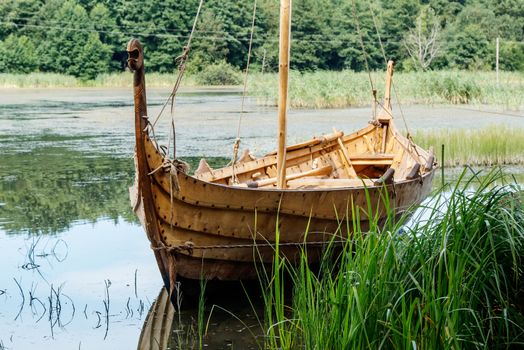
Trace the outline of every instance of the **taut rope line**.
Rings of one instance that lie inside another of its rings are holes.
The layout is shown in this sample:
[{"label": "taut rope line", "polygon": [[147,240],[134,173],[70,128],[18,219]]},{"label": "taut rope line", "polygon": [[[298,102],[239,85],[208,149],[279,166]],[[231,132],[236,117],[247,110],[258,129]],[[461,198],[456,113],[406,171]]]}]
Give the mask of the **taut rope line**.
[{"label": "taut rope line", "polygon": [[376,90],[373,83],[371,75],[367,56],[367,52],[365,48],[363,37],[360,29],[360,25],[358,17],[356,11],[356,7],[355,0],[352,0],[352,11],[353,15],[356,25],[357,32],[359,39],[365,63],[366,71],[367,71],[371,89],[373,100],[374,105],[372,109],[373,111],[373,121],[376,121],[376,107],[375,107],[378,102],[376,96]]},{"label": "taut rope line", "polygon": [[237,129],[236,137],[235,142],[233,148],[233,154],[231,162],[232,172],[232,180],[235,184],[237,181],[234,166],[236,162],[238,157],[238,153],[241,139],[240,138],[241,124],[243,116],[245,112],[244,108],[245,100],[247,89],[248,76],[251,57],[253,39],[256,16],[257,2],[258,1],[254,0],[252,20],[249,45],[248,48],[248,54],[246,68],[244,76],[243,90],[241,104],[241,109]]},{"label": "taut rope line", "polygon": [[[379,43],[381,48],[381,52],[385,62],[387,65],[387,58],[385,52],[384,46],[381,38],[376,19],[373,8],[372,7],[371,2],[368,2],[368,4],[373,21],[378,40]],[[406,131],[407,137],[410,141],[412,141],[407,122],[404,115],[399,97],[393,80],[391,82],[395,96]]]},{"label": "taut rope line", "polygon": [[[166,101],[163,105],[158,115],[155,119],[151,125],[152,129],[155,126],[170,100],[171,102],[171,113],[173,113],[176,100],[176,94],[180,86],[183,75],[185,71],[186,65],[185,65],[189,55],[190,47],[194,34],[198,20],[204,0],[200,0],[199,5],[187,43],[184,47],[181,55],[175,58],[175,62],[178,66],[178,73],[176,81],[172,91],[170,95]],[[173,136],[174,134],[174,119],[172,122]],[[172,155],[175,156],[175,154]]]}]

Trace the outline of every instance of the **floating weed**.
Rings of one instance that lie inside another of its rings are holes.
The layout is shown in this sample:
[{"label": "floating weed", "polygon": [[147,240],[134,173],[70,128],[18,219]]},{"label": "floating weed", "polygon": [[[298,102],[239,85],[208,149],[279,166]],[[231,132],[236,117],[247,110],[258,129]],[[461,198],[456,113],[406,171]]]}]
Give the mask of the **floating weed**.
[{"label": "floating weed", "polygon": [[19,318],[23,310],[25,303],[25,295],[21,286],[20,282],[14,278],[13,278],[19,290],[20,294],[22,298],[22,301],[19,308],[19,311],[15,318],[15,321]]},{"label": "floating weed", "polygon": [[[63,330],[74,322],[77,309],[75,303],[71,297],[64,293],[64,283],[57,287],[54,283],[47,285],[48,290],[42,290],[35,282],[31,282],[30,286],[24,286],[22,279],[13,278],[20,300],[13,320],[23,322],[29,322],[23,319],[24,316],[28,316],[33,320],[35,324],[44,321],[49,325],[49,337],[54,340],[57,328]],[[85,304],[82,312],[84,320],[94,318],[95,322],[94,329],[104,327],[104,340],[108,336],[110,324],[113,317],[120,315],[126,319],[132,318],[141,319],[146,307],[143,300],[139,299],[134,302],[128,296],[127,303],[123,304],[121,310],[116,310],[117,314],[111,314],[111,310],[116,307],[112,305],[110,294],[111,280],[104,280],[104,294],[101,303],[104,309],[88,312],[88,304]],[[5,295],[6,301],[13,296],[7,289],[0,289],[0,296]],[[35,257],[39,254],[34,254]]]},{"label": "floating weed", "polygon": [[[48,320],[50,327],[51,338],[54,338],[54,330],[57,326],[62,329],[68,325],[73,321],[75,314],[76,310],[73,302],[71,298],[62,292],[63,284],[56,289],[51,283],[50,289],[50,293],[48,297]],[[70,318],[65,322],[63,321],[62,316],[64,306],[69,302],[71,306],[71,311]]]},{"label": "floating weed", "polygon": [[[29,292],[29,306],[33,315],[34,316],[38,316],[39,318],[35,321],[38,322],[46,315],[47,309],[44,304],[39,298],[35,296],[36,292],[36,288],[37,286],[32,283]],[[41,311],[39,314],[37,306],[41,306]]]},{"label": "floating weed", "polygon": [[111,281],[109,279],[104,281],[105,287],[105,298],[103,302],[104,306],[105,316],[105,320],[106,328],[105,327],[104,341],[107,337],[107,336],[109,328],[109,322],[110,300],[109,289],[111,285]]}]

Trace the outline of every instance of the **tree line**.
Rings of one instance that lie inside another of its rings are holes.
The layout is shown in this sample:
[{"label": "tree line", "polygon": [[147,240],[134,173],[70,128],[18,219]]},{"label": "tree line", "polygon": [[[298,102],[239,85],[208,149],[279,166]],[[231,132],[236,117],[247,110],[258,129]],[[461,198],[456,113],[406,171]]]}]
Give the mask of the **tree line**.
[{"label": "tree line", "polygon": [[[292,68],[298,70],[333,70],[350,69],[356,71],[383,69],[385,59],[394,59],[397,63],[397,69],[410,70],[451,69],[492,70],[495,64],[495,40],[500,37],[500,67],[504,70],[524,70],[524,0],[296,0],[293,4],[292,33]],[[132,37],[137,37],[144,43],[148,71],[169,72],[174,71],[174,58],[180,54],[188,38],[200,0],[3,0],[0,4],[0,72],[9,73],[54,72],[72,75],[86,80],[95,78],[98,74],[124,70],[126,58],[125,44]],[[239,69],[245,68],[248,49],[254,1],[216,0],[205,0],[196,28],[188,70],[196,72],[210,65],[226,63]],[[278,26],[279,4],[278,0],[258,0],[254,33],[252,62],[259,70],[274,71],[278,68]]]}]

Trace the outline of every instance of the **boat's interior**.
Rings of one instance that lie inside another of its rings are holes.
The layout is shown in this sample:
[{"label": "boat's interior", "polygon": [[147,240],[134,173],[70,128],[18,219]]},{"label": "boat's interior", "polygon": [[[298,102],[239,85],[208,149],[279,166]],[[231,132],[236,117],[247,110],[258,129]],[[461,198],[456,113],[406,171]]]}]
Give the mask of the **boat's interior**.
[{"label": "boat's interior", "polygon": [[[430,170],[433,165],[433,156],[419,147],[399,133],[394,127],[392,119],[381,122],[376,122],[356,132],[347,135],[334,129],[333,133],[312,139],[286,148],[286,187],[290,189],[325,188],[372,186],[401,181],[418,177]],[[218,169],[212,169],[203,158],[194,176],[205,181],[224,185],[255,188],[272,188],[277,186],[277,160],[276,151],[257,159],[246,150],[235,164]]]}]

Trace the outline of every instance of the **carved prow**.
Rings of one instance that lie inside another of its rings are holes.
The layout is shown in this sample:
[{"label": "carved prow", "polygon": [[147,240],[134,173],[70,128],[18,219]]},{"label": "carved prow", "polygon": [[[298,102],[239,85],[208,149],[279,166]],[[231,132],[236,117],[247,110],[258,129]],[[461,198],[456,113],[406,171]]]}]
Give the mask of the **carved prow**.
[{"label": "carved prow", "polygon": [[[135,196],[140,200],[140,204],[136,209],[140,211],[137,215],[144,218],[144,228],[149,239],[153,246],[157,246],[162,240],[160,232],[151,190],[151,180],[149,174],[150,170],[147,161],[145,147],[145,142],[149,142],[149,137],[147,129],[147,107],[146,91],[144,67],[143,47],[138,39],[131,39],[127,45],[128,58],[127,60],[128,66],[133,73],[133,82],[134,98],[136,154],[135,160],[136,164]],[[176,275],[174,257],[166,251],[154,249],[154,253],[165,285],[171,296],[173,296],[174,280],[172,276]]]}]

